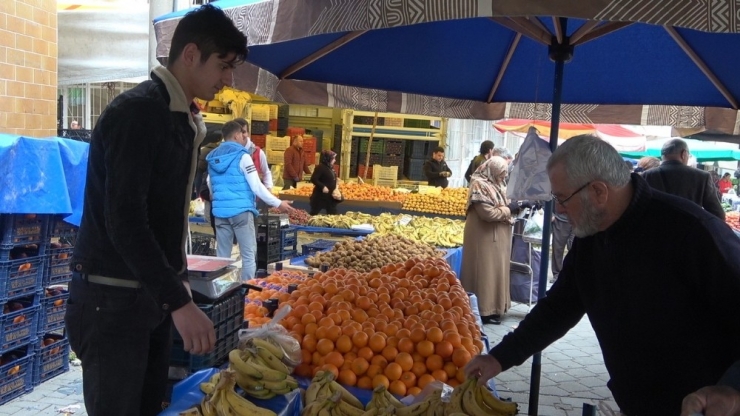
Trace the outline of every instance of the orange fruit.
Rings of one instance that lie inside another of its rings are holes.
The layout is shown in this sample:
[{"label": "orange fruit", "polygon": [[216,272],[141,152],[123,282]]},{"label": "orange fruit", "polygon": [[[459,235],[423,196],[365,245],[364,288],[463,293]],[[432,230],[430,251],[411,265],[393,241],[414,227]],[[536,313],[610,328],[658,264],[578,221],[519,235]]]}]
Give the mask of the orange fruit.
[{"label": "orange fruit", "polygon": [[384,369],[388,364],[388,360],[384,357],[381,355],[376,355],[370,360],[371,364],[374,364],[379,366]]},{"label": "orange fruit", "polygon": [[454,363],[450,362],[446,362],[443,368],[444,370],[447,374],[449,379],[455,378],[458,370],[457,366]]},{"label": "orange fruit", "polygon": [[385,386],[387,389],[390,385],[390,382],[386,376],[382,374],[379,374],[372,378],[372,387],[374,388],[381,384]]},{"label": "orange fruit", "polygon": [[369,338],[367,334],[365,332],[360,331],[356,332],[352,335],[352,342],[356,347],[361,348],[366,346],[368,342]]},{"label": "orange fruit", "polygon": [[453,352],[452,357],[452,361],[457,367],[461,368],[465,366],[471,359],[471,354],[467,350],[462,348],[458,348]]},{"label": "orange fruit", "polygon": [[319,367],[318,368],[319,371],[331,371],[337,379],[339,376],[339,371],[337,367],[331,364],[324,364],[323,366]]},{"label": "orange fruit", "polygon": [[358,357],[353,360],[350,367],[353,372],[358,376],[364,375],[367,371],[369,366],[369,362],[365,359],[361,357]]},{"label": "orange fruit", "polygon": [[371,378],[372,378],[379,374],[383,374],[383,369],[379,366],[375,364],[370,364],[368,367],[367,372],[366,370],[365,375]]},{"label": "orange fruit", "polygon": [[409,353],[409,354],[414,352],[415,350],[415,345],[414,343],[411,339],[407,338],[403,338],[398,341],[397,349],[401,352]]},{"label": "orange fruit", "polygon": [[348,386],[352,386],[356,385],[357,381],[357,376],[352,370],[348,369],[344,369],[339,372],[338,382],[343,385]]},{"label": "orange fruit", "polygon": [[328,327],[324,326],[319,326],[316,330],[315,335],[317,339],[328,339]]},{"label": "orange fruit", "polygon": [[372,350],[368,347],[361,347],[357,352],[357,356],[365,359],[369,361],[373,358],[374,354]]},{"label": "orange fruit", "polygon": [[440,369],[438,370],[434,370],[431,374],[435,379],[440,381],[444,383],[445,382],[447,382],[448,378],[447,374],[444,370]]},{"label": "orange fruit", "polygon": [[338,368],[342,367],[344,363],[344,359],[343,355],[339,352],[335,351],[330,352],[324,356],[324,363],[327,364],[331,364]]},{"label": "orange fruit", "polygon": [[405,384],[400,380],[395,380],[391,382],[389,388],[388,386],[388,391],[392,394],[402,397],[406,395],[407,388]]},{"label": "orange fruit", "polygon": [[400,380],[403,371],[400,365],[394,362],[387,365],[384,371],[385,376],[391,381]]},{"label": "orange fruit", "polygon": [[[438,355],[434,354],[427,357],[425,362],[427,369],[431,372],[438,370],[443,369],[444,365],[444,359]],[[325,360],[326,362],[330,361]]]},{"label": "orange fruit", "polygon": [[464,371],[464,368],[458,368],[458,369],[455,375],[455,379],[460,383],[463,383],[466,379],[466,375]]},{"label": "orange fruit", "polygon": [[349,336],[344,335],[340,335],[336,340],[336,350],[343,354],[351,351],[354,346],[352,341]]},{"label": "orange fruit", "polygon": [[371,378],[367,376],[361,376],[357,381],[356,385],[358,388],[367,389],[372,389],[372,378]]},{"label": "orange fruit", "polygon": [[312,374],[311,366],[307,364],[300,364],[294,369],[294,373],[299,376],[304,377],[310,377]]},{"label": "orange fruit", "polygon": [[333,341],[334,342],[336,342],[338,338],[342,335],[342,328],[336,325],[333,325],[327,328],[327,338]]},{"label": "orange fruit", "polygon": [[435,344],[439,342],[443,341],[444,337],[443,332],[440,328],[433,327],[427,330],[426,339]]},{"label": "orange fruit", "polygon": [[400,352],[395,356],[394,362],[398,363],[404,371],[410,371],[414,363],[413,358],[409,353],[405,352]]},{"label": "orange fruit", "polygon": [[426,358],[422,356],[417,352],[414,352],[411,354],[414,361],[414,362],[418,362],[425,363]]},{"label": "orange fruit", "polygon": [[428,374],[423,374],[417,378],[417,387],[421,388],[422,389],[428,384],[436,380],[432,375]]},{"label": "orange fruit", "polygon": [[380,334],[376,333],[369,338],[368,345],[372,351],[376,353],[380,353],[386,346],[386,339]]},{"label": "orange fruit", "polygon": [[319,340],[316,345],[316,351],[317,351],[323,356],[325,356],[331,352],[334,351],[334,343],[330,340],[325,338]]},{"label": "orange fruit", "polygon": [[310,323],[316,323],[316,319],[313,314],[307,313],[301,317],[301,321],[300,322],[304,325],[306,325]]},{"label": "orange fruit", "polygon": [[315,336],[311,334],[304,335],[302,347],[306,350],[312,353],[317,350],[316,349],[317,345],[317,340]]},{"label": "orange fruit", "polygon": [[413,387],[417,386],[416,385],[417,376],[413,373],[409,371],[406,371],[402,373],[400,380],[404,383],[407,388]]},{"label": "orange fruit", "polygon": [[315,366],[320,366],[324,364],[323,356],[317,351],[313,352],[312,357],[311,364]]},{"label": "orange fruit", "polygon": [[448,331],[450,332],[446,332],[444,336],[444,340],[450,343],[453,347],[454,348],[461,348],[462,346],[461,336],[455,331],[456,332]]},{"label": "orange fruit", "polygon": [[424,340],[426,340],[426,333],[424,329],[422,328],[416,328],[412,330],[410,334],[410,338],[414,343],[418,343]]},{"label": "orange fruit", "polygon": [[434,344],[428,340],[424,340],[416,344],[416,350],[421,356],[426,358],[434,354],[435,348]]},{"label": "orange fruit", "polygon": [[305,364],[309,364],[311,361],[312,357],[312,353],[309,351],[305,349],[302,349],[301,352],[302,355],[302,359],[301,363]]},{"label": "orange fruit", "polygon": [[447,358],[452,356],[454,349],[452,345],[447,341],[441,341],[435,345],[435,353],[443,358]]},{"label": "orange fruit", "polygon": [[381,353],[383,357],[387,359],[389,362],[394,361],[398,353],[398,350],[394,347],[390,346],[386,346],[382,351]]},{"label": "orange fruit", "polygon": [[407,395],[416,396],[420,394],[421,393],[421,389],[418,387],[414,386],[407,389]]},{"label": "orange fruit", "polygon": [[313,322],[313,323],[306,324],[304,330],[304,334],[315,334],[315,331],[316,333],[318,327],[317,323]]}]

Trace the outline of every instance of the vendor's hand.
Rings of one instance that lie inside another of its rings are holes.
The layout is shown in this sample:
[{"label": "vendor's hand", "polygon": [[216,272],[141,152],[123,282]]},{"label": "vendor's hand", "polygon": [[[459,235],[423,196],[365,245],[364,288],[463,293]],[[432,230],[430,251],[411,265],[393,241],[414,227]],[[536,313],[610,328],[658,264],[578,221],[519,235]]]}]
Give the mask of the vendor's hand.
[{"label": "vendor's hand", "polygon": [[514,201],[511,201],[507,206],[510,210],[512,216],[515,215],[516,215],[521,211],[521,207],[519,206],[518,202]]},{"label": "vendor's hand", "polygon": [[282,213],[290,213],[295,211],[295,210],[291,205],[293,201],[287,201],[283,200],[278,207],[276,207],[277,210]]},{"label": "vendor's hand", "polygon": [[700,389],[695,392],[688,395],[683,399],[681,416],[692,416],[696,415],[713,416],[740,416],[740,391],[727,386],[709,386]]},{"label": "vendor's hand", "polygon": [[325,194],[329,193],[329,191],[328,187],[324,186],[322,190],[323,193]]},{"label": "vendor's hand", "polygon": [[465,373],[467,378],[477,377],[479,386],[485,386],[488,381],[489,380],[502,372],[502,367],[499,361],[493,356],[489,354],[476,355],[471,361],[470,360],[464,368]]},{"label": "vendor's hand", "polygon": [[171,313],[174,325],[183,340],[183,350],[192,354],[201,355],[213,351],[216,341],[216,337],[213,323],[192,301]]}]

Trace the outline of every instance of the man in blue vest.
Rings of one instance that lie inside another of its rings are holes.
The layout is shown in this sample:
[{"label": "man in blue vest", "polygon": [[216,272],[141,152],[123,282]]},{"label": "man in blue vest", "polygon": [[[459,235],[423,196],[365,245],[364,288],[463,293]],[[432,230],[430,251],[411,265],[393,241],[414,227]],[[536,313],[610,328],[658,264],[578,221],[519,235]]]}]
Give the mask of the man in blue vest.
[{"label": "man in blue vest", "polygon": [[209,177],[208,184],[211,191],[213,213],[215,218],[218,257],[231,257],[232,240],[236,237],[242,260],[242,281],[253,279],[256,271],[256,242],[254,218],[258,213],[256,206],[256,197],[270,206],[278,208],[282,212],[294,211],[287,201],[282,201],[274,196],[261,182],[252,158],[245,147],[247,143],[247,136],[243,134],[241,125],[233,120],[224,124],[222,128],[224,142],[207,156]]}]

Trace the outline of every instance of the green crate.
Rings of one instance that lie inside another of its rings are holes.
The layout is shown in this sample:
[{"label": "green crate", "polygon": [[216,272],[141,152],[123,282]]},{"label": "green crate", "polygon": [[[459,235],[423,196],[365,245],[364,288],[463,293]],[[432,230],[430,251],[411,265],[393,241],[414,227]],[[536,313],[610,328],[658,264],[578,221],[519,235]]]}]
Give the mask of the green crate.
[{"label": "green crate", "polygon": [[404,127],[409,128],[423,128],[428,129],[432,126],[430,120],[425,120],[413,119],[405,118],[404,121]]}]

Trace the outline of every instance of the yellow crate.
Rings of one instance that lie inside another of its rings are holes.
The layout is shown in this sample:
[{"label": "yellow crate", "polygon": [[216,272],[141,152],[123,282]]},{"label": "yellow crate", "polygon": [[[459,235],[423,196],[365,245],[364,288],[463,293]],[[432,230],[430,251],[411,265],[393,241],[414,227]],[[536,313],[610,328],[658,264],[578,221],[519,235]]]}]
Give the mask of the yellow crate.
[{"label": "yellow crate", "polygon": [[251,121],[268,121],[269,123],[270,117],[270,110],[269,105],[263,104],[254,104],[251,108],[252,114]]},{"label": "yellow crate", "polygon": [[274,104],[270,104],[272,105],[269,105],[269,118],[270,120],[277,119],[278,117],[278,106]]},{"label": "yellow crate", "polygon": [[266,141],[266,148],[270,150],[284,151],[286,149],[290,146],[290,137],[286,136],[283,137],[267,136]]},{"label": "yellow crate", "polygon": [[397,188],[397,182],[398,166],[385,167],[375,164],[377,165],[373,165],[373,185],[378,186],[385,186],[393,188]]},{"label": "yellow crate", "polygon": [[392,118],[386,117],[384,120],[384,126],[403,127],[404,119],[402,118]]},{"label": "yellow crate", "polygon": [[266,154],[268,164],[283,164],[284,162],[284,151],[268,150],[267,149]]}]

